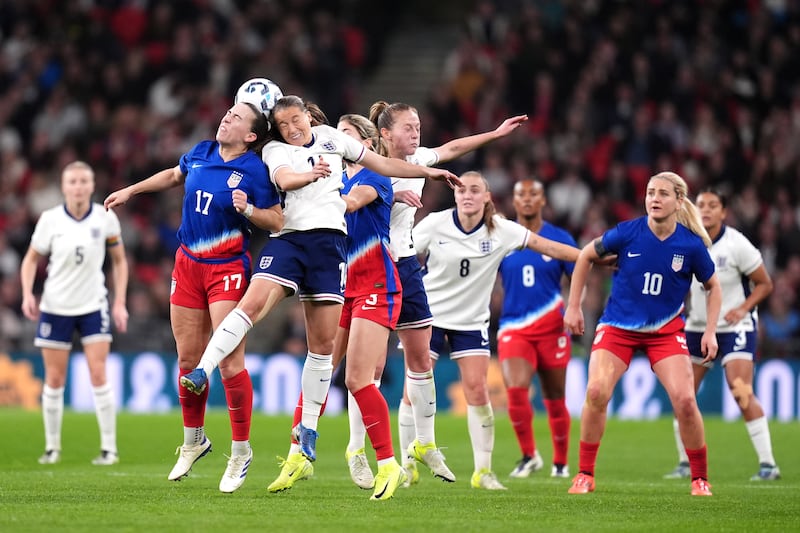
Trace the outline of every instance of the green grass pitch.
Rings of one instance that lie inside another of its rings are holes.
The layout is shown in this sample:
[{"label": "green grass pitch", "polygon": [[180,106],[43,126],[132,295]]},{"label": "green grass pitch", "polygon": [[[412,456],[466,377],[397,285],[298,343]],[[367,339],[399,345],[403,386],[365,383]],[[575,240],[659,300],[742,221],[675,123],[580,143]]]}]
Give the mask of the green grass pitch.
[{"label": "green grass pitch", "polygon": [[[343,456],[348,434],[346,416],[322,417],[315,476],[284,493],[270,494],[265,489],[278,473],[276,455],[286,455],[290,418],[255,415],[251,439],[255,455],[246,484],[232,496],[220,493],[217,488],[231,442],[226,412],[209,411],[206,430],[214,445],[213,453],[198,461],[188,479],[171,483],[165,479],[175,460],[173,453],[182,438],[180,413],[153,415],[120,414],[118,423],[121,464],[110,467],[94,467],[89,462],[97,453],[97,431],[94,415],[67,412],[64,419],[62,463],[48,467],[36,462],[43,449],[41,413],[0,408],[0,532],[71,531],[159,532],[164,531],[232,532],[259,531],[341,531],[365,533],[399,531],[474,532],[503,531],[800,531],[800,424],[771,423],[774,450],[784,478],[775,482],[749,482],[758,465],[742,422],[728,423],[712,418],[706,420],[713,498],[691,497],[687,480],[663,480],[662,475],[674,467],[676,460],[670,419],[640,422],[609,420],[597,463],[597,492],[584,496],[567,495],[569,480],[549,478],[549,466],[525,480],[509,480],[508,475],[519,455],[507,416],[498,414],[493,466],[508,491],[492,492],[470,489],[472,459],[465,419],[444,414],[437,415],[437,439],[458,479],[453,485],[437,481],[423,467],[420,483],[409,489],[399,489],[392,501],[369,501],[370,491],[361,490],[351,483]],[[547,464],[552,458],[546,417],[537,413],[535,424],[538,445]],[[573,420],[569,462],[573,475],[577,468],[578,420]]]}]

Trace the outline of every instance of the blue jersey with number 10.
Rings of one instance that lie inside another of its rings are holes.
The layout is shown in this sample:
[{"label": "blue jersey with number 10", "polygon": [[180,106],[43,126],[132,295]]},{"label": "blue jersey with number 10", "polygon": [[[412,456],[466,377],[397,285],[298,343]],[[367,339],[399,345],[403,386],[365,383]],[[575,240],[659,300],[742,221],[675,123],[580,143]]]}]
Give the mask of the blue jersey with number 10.
[{"label": "blue jersey with number 10", "polygon": [[186,176],[184,185],[185,191],[181,225],[178,231],[179,242],[198,260],[226,259],[239,256],[249,249],[250,225],[246,217],[234,209],[231,191],[238,188],[247,194],[248,202],[259,208],[268,208],[280,202],[276,189],[268,179],[267,169],[259,156],[253,152],[249,151],[230,161],[224,161],[219,154],[219,144],[214,141],[202,141],[181,157],[179,165],[182,173]]},{"label": "blue jersey with number 10", "polygon": [[605,249],[618,255],[618,269],[613,276],[613,282],[608,302],[598,325],[606,324],[630,331],[655,332],[682,313],[684,304],[693,276],[703,284],[714,275],[714,264],[701,238],[678,222],[674,233],[662,241],[649,229],[646,216],[622,223],[603,234],[602,241]]}]

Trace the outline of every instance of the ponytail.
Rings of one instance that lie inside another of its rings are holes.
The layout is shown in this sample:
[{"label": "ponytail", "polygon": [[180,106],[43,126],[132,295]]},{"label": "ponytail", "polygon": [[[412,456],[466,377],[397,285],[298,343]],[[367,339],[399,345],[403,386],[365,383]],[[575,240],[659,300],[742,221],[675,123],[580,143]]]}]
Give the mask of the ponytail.
[{"label": "ponytail", "polygon": [[[394,124],[396,115],[401,112],[408,111],[418,114],[418,110],[409,104],[401,103],[389,103],[383,100],[374,102],[370,107],[369,114],[369,119],[377,128],[379,135],[382,129],[390,130]],[[385,157],[389,157],[389,151],[385,140],[381,135],[379,143],[376,147],[376,152]]]}]

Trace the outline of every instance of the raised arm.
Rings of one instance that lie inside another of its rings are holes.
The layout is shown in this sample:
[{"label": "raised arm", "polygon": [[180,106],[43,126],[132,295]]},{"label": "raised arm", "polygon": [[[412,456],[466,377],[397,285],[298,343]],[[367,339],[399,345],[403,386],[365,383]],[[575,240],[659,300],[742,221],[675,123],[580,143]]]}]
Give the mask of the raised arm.
[{"label": "raised arm", "polygon": [[183,184],[185,177],[181,170],[179,165],[175,167],[163,170],[143,180],[122,189],[111,193],[104,201],[105,208],[108,209],[127,203],[132,196],[143,193],[162,191]]},{"label": "raised arm", "polygon": [[488,143],[503,137],[507,136],[528,120],[527,115],[521,115],[508,118],[501,123],[496,129],[491,131],[455,139],[433,149],[439,157],[439,162],[445,162],[450,161],[474,150]]},{"label": "raised arm", "polygon": [[451,187],[456,186],[460,186],[461,182],[457,176],[447,170],[413,164],[404,160],[395,158],[388,158],[371,151],[366,151],[360,164],[382,175],[403,178],[428,178],[440,181],[446,181]]}]

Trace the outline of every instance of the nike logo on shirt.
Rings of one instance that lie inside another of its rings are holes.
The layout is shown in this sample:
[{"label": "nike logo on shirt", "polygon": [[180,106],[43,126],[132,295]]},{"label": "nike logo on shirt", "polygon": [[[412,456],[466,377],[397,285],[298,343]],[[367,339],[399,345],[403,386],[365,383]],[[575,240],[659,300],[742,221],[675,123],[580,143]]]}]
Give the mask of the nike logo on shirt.
[{"label": "nike logo on shirt", "polygon": [[641,256],[641,253],[636,253],[628,252],[626,257],[633,258]]}]

